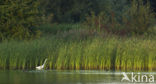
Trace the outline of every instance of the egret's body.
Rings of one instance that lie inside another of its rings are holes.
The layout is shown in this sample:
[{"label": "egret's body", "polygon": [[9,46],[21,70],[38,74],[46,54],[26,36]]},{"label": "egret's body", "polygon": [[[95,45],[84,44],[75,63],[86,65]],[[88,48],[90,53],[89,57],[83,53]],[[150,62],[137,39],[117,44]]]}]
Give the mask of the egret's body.
[{"label": "egret's body", "polygon": [[43,64],[43,65],[36,67],[37,70],[39,70],[43,69],[47,60],[46,58]]}]

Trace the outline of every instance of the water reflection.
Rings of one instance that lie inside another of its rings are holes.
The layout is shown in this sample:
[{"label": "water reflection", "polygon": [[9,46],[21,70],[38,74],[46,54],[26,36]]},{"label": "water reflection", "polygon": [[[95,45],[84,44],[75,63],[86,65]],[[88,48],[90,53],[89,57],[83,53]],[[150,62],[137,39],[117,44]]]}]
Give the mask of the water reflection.
[{"label": "water reflection", "polygon": [[[33,70],[31,71],[0,71],[0,84],[99,84],[112,83],[116,84],[117,83],[121,83],[122,76],[122,72],[110,72],[106,71],[90,70],[81,70],[65,71],[51,70],[43,70],[39,71],[37,70]],[[156,75],[156,73],[155,72],[151,72],[150,74],[152,74]],[[143,72],[141,73],[145,74],[149,74],[150,73]]]}]

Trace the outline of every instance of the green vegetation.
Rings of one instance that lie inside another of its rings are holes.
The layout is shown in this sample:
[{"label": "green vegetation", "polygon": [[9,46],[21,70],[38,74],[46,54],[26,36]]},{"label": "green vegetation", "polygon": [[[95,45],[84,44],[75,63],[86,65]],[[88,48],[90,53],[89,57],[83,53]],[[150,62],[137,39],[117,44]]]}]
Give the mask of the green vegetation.
[{"label": "green vegetation", "polygon": [[54,34],[54,35],[58,33],[68,31],[74,29],[79,29],[83,27],[83,25],[76,23],[78,24],[60,24],[54,23],[56,24],[44,24],[37,28],[39,29],[39,30],[43,32],[43,34],[48,34],[46,33],[50,34]]},{"label": "green vegetation", "polygon": [[49,37],[45,38],[41,38],[36,40],[30,41],[15,41],[5,42],[0,44],[0,69],[35,69],[35,67],[42,64],[45,58],[49,58],[48,59],[46,66],[47,69],[91,69],[112,70],[135,71],[140,70],[138,71],[145,70],[149,70],[151,71],[156,70],[155,63],[156,65],[156,40],[147,39],[129,38],[120,38],[116,37],[104,38],[97,37],[99,38],[94,38],[80,41],[76,41],[70,40],[71,41],[66,41],[62,39],[57,39],[53,37]]},{"label": "green vegetation", "polygon": [[[155,23],[155,14],[152,9],[149,1],[145,2],[144,0],[135,0],[131,1],[127,0],[70,0],[66,1],[62,0],[19,0],[10,1],[12,0],[8,0],[6,1],[0,1],[0,34],[0,41],[2,41],[8,39],[28,40],[33,39],[39,38],[43,32],[47,32],[56,34],[60,31],[68,30],[71,28],[66,26],[66,24],[70,24],[73,23],[77,24],[81,24],[85,23],[85,26],[88,26],[88,30],[94,31],[93,30],[93,29],[99,32],[110,33],[120,35],[131,35],[135,34],[136,35],[149,34],[149,31],[153,31],[153,26]],[[56,26],[54,25],[65,24],[65,26],[64,27],[60,26]],[[43,27],[48,27],[44,29],[43,28]],[[49,26],[53,26],[53,28],[51,27]]]},{"label": "green vegetation", "polygon": [[133,71],[139,71],[143,70],[152,71],[156,70],[156,66],[154,66],[156,63],[156,40],[155,13],[152,9],[149,1],[145,2],[145,0],[84,0],[40,0],[7,0],[5,1],[0,1],[0,65],[0,69],[35,69],[35,67],[42,64],[45,58],[49,59],[46,65],[47,69],[87,69],[114,70]]},{"label": "green vegetation", "polygon": [[35,29],[39,24],[40,23],[40,19],[39,16],[41,16],[41,11],[39,9],[39,2],[36,0],[7,0],[4,0],[0,1],[0,41],[7,39],[21,39],[19,40],[26,39],[35,38],[39,36],[40,36],[40,32]]},{"label": "green vegetation", "polygon": [[153,31],[153,27],[155,23],[155,14],[152,10],[149,2],[145,4],[144,4],[142,0],[132,0],[131,5],[130,3],[127,9],[123,8],[119,10],[121,10],[121,12],[113,10],[113,8],[107,12],[105,11],[103,11],[97,15],[93,12],[92,11],[91,15],[86,18],[85,25],[87,25],[91,28],[88,29],[94,30],[100,32],[110,33],[118,35],[122,35],[122,36],[126,35],[130,36],[131,35],[136,35],[149,34],[149,31]]}]

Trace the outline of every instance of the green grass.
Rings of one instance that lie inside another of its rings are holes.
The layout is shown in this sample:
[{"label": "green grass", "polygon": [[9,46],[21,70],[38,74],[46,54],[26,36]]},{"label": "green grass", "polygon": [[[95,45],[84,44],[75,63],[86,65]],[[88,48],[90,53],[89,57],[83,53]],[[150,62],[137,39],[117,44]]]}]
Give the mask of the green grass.
[{"label": "green grass", "polygon": [[54,23],[56,24],[44,24],[38,27],[38,29],[44,33],[48,34],[46,33],[52,34],[56,34],[60,32],[68,31],[72,29],[79,29],[83,26],[82,25],[77,23],[78,24],[60,24]]},{"label": "green grass", "polygon": [[79,41],[65,41],[62,39],[57,39],[53,37],[48,37],[46,38],[42,38],[30,41],[14,41],[4,42],[0,43],[0,69],[35,69],[36,66],[41,65],[46,57],[48,60],[46,64],[46,68],[49,69],[78,69],[76,70],[83,69],[92,69],[109,70],[113,70],[134,71],[138,71],[145,70],[152,71],[156,70],[156,40],[132,38],[119,38],[115,37],[99,38],[95,38]]}]

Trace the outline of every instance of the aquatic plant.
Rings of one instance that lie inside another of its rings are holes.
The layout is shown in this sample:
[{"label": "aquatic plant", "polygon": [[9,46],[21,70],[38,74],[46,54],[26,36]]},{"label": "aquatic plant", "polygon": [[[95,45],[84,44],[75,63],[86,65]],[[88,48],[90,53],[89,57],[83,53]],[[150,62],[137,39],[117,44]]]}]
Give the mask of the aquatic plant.
[{"label": "aquatic plant", "polygon": [[18,41],[2,42],[0,45],[0,69],[35,69],[35,67],[40,65],[43,64],[45,58],[47,58],[46,69],[79,69],[92,69],[109,70],[138,71],[142,70],[146,70],[151,71],[156,70],[155,63],[156,65],[156,40],[131,38],[118,38],[114,37],[110,38],[94,38],[81,41],[65,41],[51,37],[52,38],[46,39],[48,38],[41,38],[36,40],[30,41]]}]

